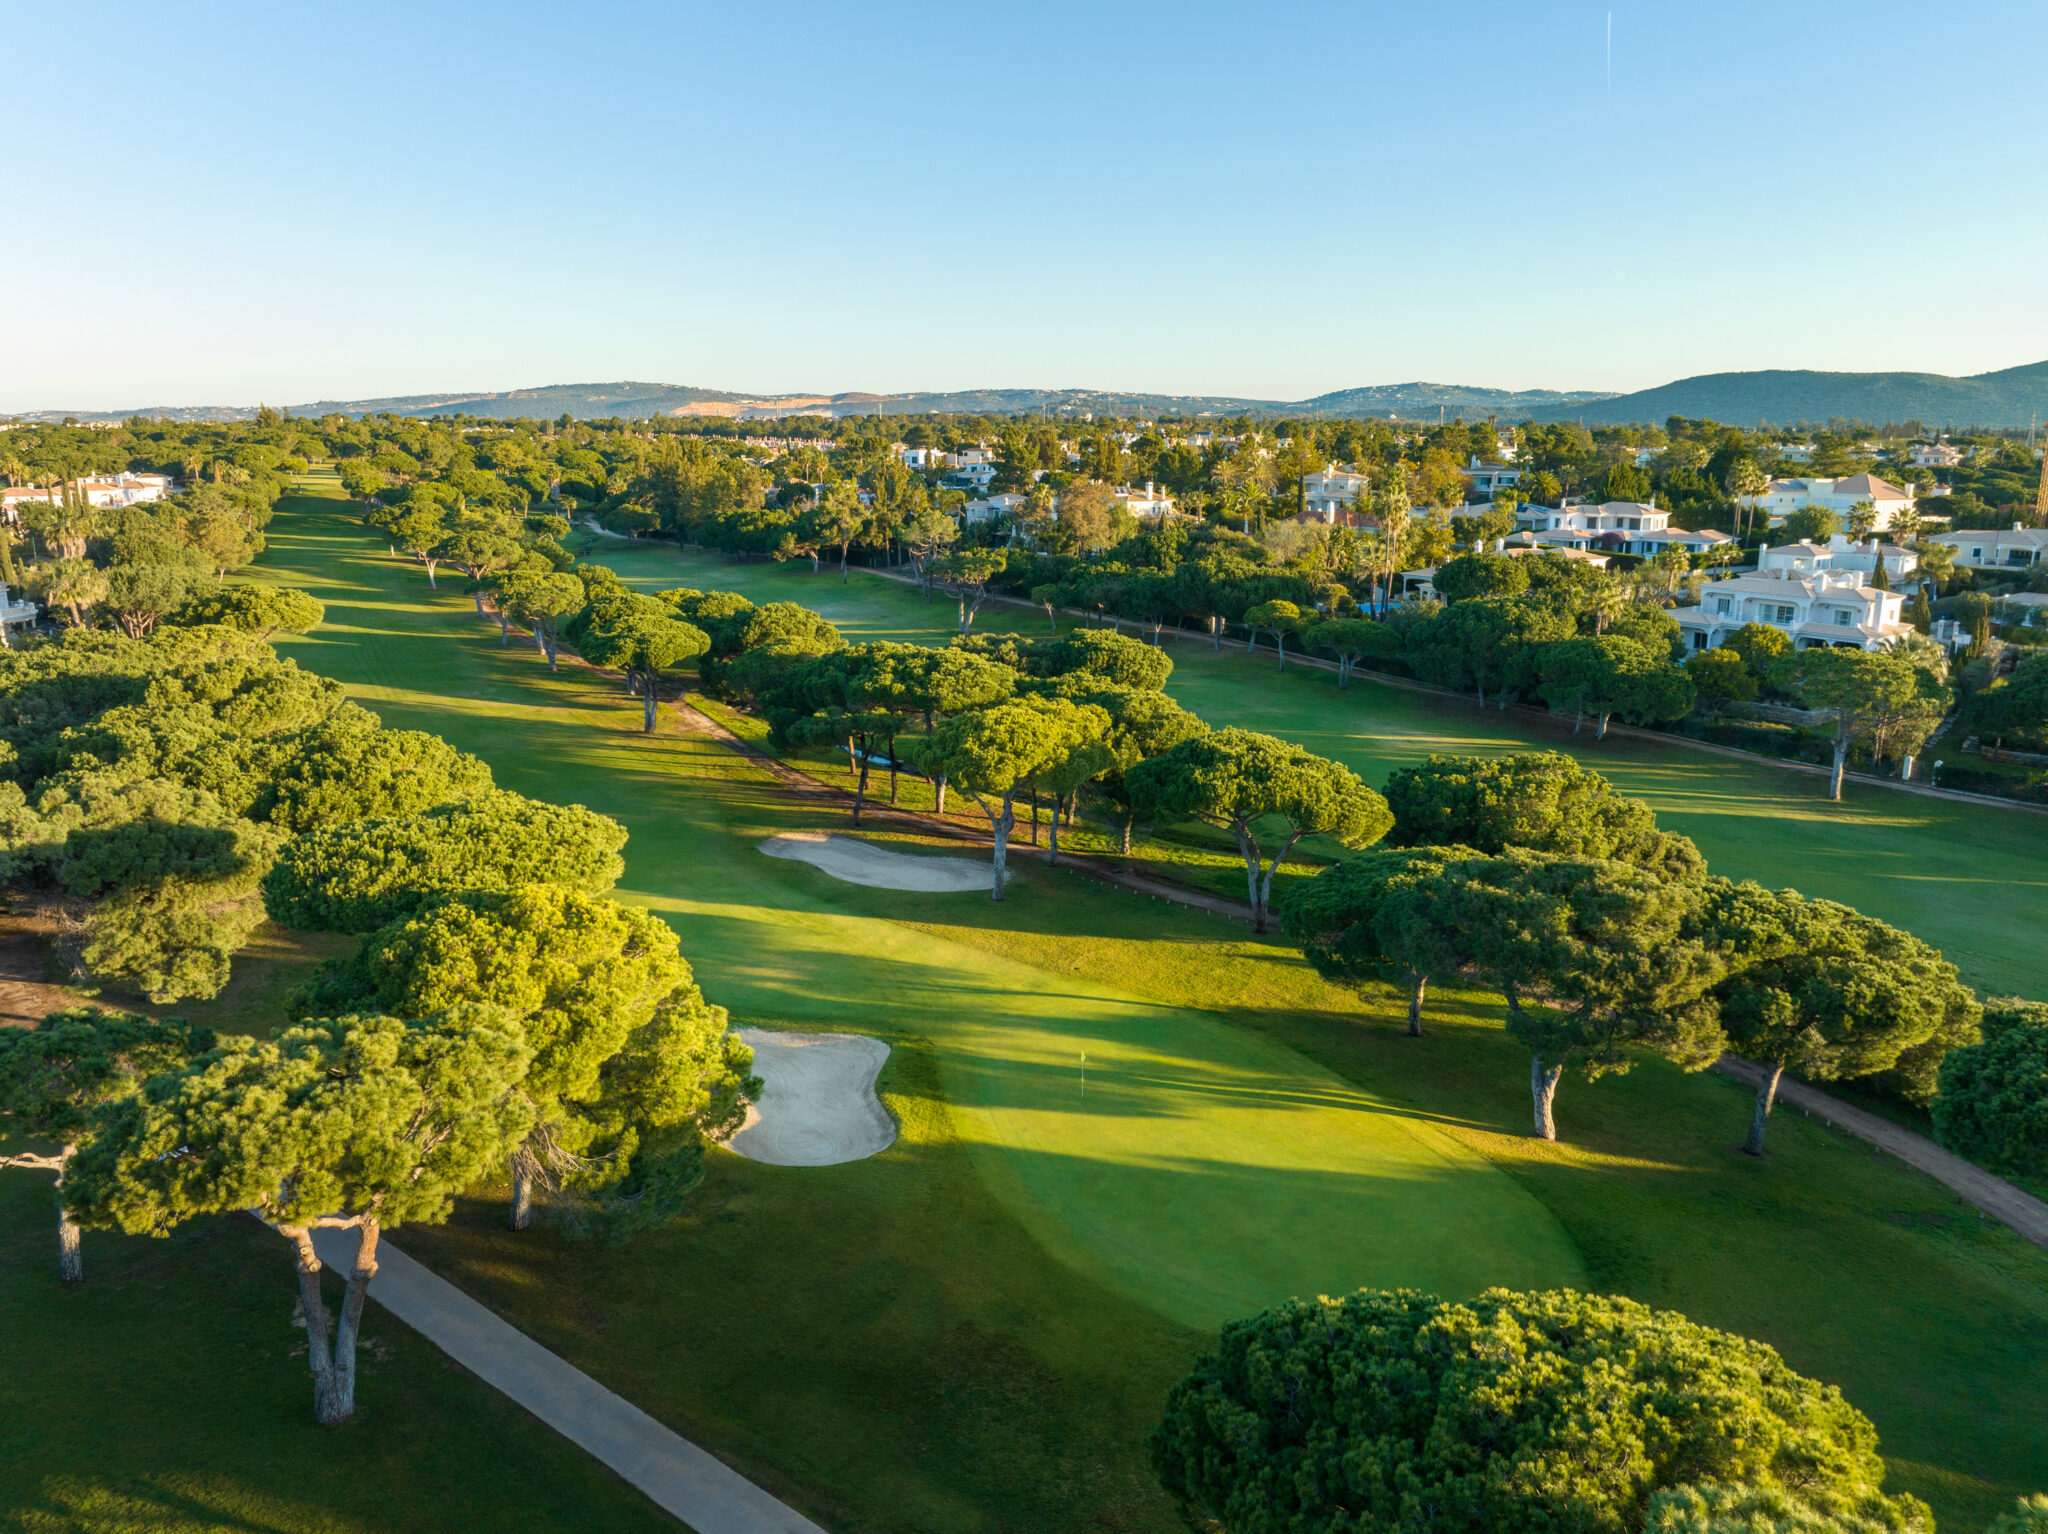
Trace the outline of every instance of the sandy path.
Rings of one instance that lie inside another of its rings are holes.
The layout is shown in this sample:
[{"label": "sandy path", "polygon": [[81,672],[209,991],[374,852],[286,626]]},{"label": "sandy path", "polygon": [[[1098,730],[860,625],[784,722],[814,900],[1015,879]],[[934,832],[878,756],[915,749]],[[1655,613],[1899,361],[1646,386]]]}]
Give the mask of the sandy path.
[{"label": "sandy path", "polygon": [[769,856],[806,862],[837,879],[864,886],[917,892],[952,892],[987,891],[992,883],[991,866],[979,860],[949,857],[928,857],[891,850],[860,839],[829,833],[790,833],[770,837],[757,844],[758,850]]},{"label": "sandy path", "polygon": [[733,1150],[756,1161],[785,1166],[823,1166],[864,1159],[886,1148],[896,1136],[895,1124],[874,1093],[875,1081],[890,1049],[883,1041],[862,1035],[739,1030],[739,1037],[755,1050],[754,1068],[765,1084],[762,1098],[750,1107],[745,1121],[728,1142]]}]

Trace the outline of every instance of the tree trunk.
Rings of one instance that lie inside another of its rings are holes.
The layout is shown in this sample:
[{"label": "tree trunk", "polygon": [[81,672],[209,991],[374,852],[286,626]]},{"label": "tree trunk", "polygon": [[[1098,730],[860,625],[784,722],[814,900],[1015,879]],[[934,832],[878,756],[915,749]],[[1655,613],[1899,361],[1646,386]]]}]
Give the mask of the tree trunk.
[{"label": "tree trunk", "polygon": [[1121,850],[1124,856],[1130,856],[1132,848],[1132,839],[1133,819],[1127,815],[1122,822],[1122,840]]},{"label": "tree trunk", "polygon": [[935,780],[935,813],[942,816],[945,812],[945,806],[947,783],[947,775],[941,772]]},{"label": "tree trunk", "polygon": [[[480,582],[473,594],[477,617],[486,616],[483,601],[483,589]],[[479,579],[472,571],[472,579]]]},{"label": "tree trunk", "polygon": [[1532,1055],[1531,1068],[1531,1081],[1534,1115],[1534,1136],[1555,1142],[1556,1134],[1553,1112],[1554,1097],[1564,1067],[1562,1063],[1547,1067],[1540,1056]]},{"label": "tree trunk", "polygon": [[301,1228],[278,1227],[296,1246],[301,1308],[306,1329],[309,1367],[314,1379],[316,1422],[329,1426],[344,1420],[348,1412],[342,1408],[330,1346],[328,1320],[321,1289],[321,1264],[311,1242],[309,1230]]},{"label": "tree trunk", "polygon": [[1426,975],[1418,971],[1410,973],[1411,987],[1408,1014],[1408,1036],[1422,1037],[1422,1012],[1428,980]]},{"label": "tree trunk", "polygon": [[657,704],[653,676],[650,674],[644,678],[642,690],[644,709],[644,732],[653,733],[656,728],[656,714]]},{"label": "tree trunk", "polygon": [[1049,847],[1047,859],[1048,866],[1057,866],[1059,858],[1059,837],[1061,818],[1060,802],[1056,796],[1050,820],[1049,835]]},{"label": "tree trunk", "polygon": [[1275,874],[1301,833],[1295,831],[1264,870],[1261,878],[1256,902],[1258,926],[1257,931],[1262,932],[1267,931],[1267,916],[1270,909],[1271,886]]},{"label": "tree trunk", "polygon": [[1278,669],[1284,672],[1285,664],[1284,632],[1276,629],[1276,648],[1279,654],[1279,664]]},{"label": "tree trunk", "polygon": [[423,559],[430,580],[430,589],[438,590],[436,575],[437,561],[429,559]]},{"label": "tree trunk", "polygon": [[1834,747],[1829,789],[1829,797],[1831,801],[1840,801],[1845,771],[1848,740],[1843,736],[1838,734]]},{"label": "tree trunk", "polygon": [[531,1169],[514,1162],[512,1181],[512,1195],[509,1212],[509,1228],[516,1232],[528,1229],[531,1223],[534,1179]]},{"label": "tree trunk", "polygon": [[1035,788],[1030,791],[1031,815],[1031,844],[1034,848],[1040,845],[1039,795]]},{"label": "tree trunk", "polygon": [[1611,717],[1609,712],[1603,711],[1598,714],[1598,727],[1596,735],[1596,740],[1604,741]]},{"label": "tree trunk", "polygon": [[1234,827],[1247,872],[1248,898],[1254,913],[1254,931],[1261,934],[1265,932],[1265,911],[1260,899],[1260,872],[1261,862],[1256,843],[1252,841],[1247,828],[1240,824]]},{"label": "tree trunk", "polygon": [[1014,807],[1006,802],[1001,817],[991,817],[993,836],[993,875],[992,900],[1001,902],[1004,898],[1007,846],[1010,831],[1014,823]]},{"label": "tree trunk", "polygon": [[1580,733],[1582,727],[1584,715],[1584,708],[1582,706],[1577,709],[1575,716],[1575,721],[1573,734],[1576,736]]},{"label": "tree trunk", "polygon": [[1750,1156],[1761,1157],[1764,1153],[1765,1131],[1768,1117],[1772,1110],[1784,1068],[1783,1062],[1768,1063],[1766,1077],[1757,1090],[1748,1137],[1743,1148]]},{"label": "tree trunk", "polygon": [[355,1356],[361,1318],[370,1284],[377,1270],[376,1254],[379,1236],[379,1224],[374,1220],[366,1220],[359,1228],[359,1249],[347,1282],[335,1339],[334,1356],[335,1393],[338,1409],[337,1422],[353,1414],[354,1406]]},{"label": "tree trunk", "polygon": [[866,752],[858,752],[859,764],[855,788],[855,799],[853,809],[853,825],[857,828],[860,824],[869,777],[869,765]]},{"label": "tree trunk", "polygon": [[842,585],[846,585],[849,581],[848,564],[848,557],[849,545],[842,542],[841,551],[841,567]]},{"label": "tree trunk", "polygon": [[82,1282],[81,1230],[72,1218],[69,1210],[60,1202],[58,1220],[59,1274],[61,1283],[74,1284]]},{"label": "tree trunk", "polygon": [[1213,649],[1220,653],[1223,628],[1221,617],[1212,616],[1209,620],[1212,636]]}]

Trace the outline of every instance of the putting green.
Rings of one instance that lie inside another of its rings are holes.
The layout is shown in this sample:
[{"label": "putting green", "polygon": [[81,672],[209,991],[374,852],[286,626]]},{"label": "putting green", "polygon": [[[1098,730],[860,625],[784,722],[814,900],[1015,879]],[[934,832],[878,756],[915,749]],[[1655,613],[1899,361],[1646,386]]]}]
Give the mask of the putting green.
[{"label": "putting green", "polygon": [[[753,849],[763,836],[811,827],[815,811],[788,801],[761,772],[703,737],[639,734],[637,711],[616,687],[572,666],[551,677],[529,647],[503,648],[451,582],[433,594],[418,567],[388,558],[340,508],[301,499],[284,503],[262,565],[271,577],[309,590],[329,606],[326,624],[288,649],[399,727],[431,729],[489,761],[504,787],[587,804],[624,822],[632,833],[621,897],[648,905],[676,925],[708,995],[748,1024],[824,1026],[934,1042],[958,1133],[971,1146],[986,1184],[1056,1257],[1174,1319],[1205,1327],[1293,1295],[1402,1283],[1462,1295],[1486,1286],[1583,1283],[1578,1253],[1552,1217],[1519,1185],[1427,1120],[1346,1083],[1285,1047],[1202,1010],[1170,1007],[931,935],[903,922],[958,923],[974,896],[854,889],[804,865],[766,858]],[[1131,898],[1024,860],[1008,900],[973,917],[1029,930],[1056,906],[1095,905],[1106,930],[1128,930]]]},{"label": "putting green", "polygon": [[[2048,916],[2048,816],[2000,806],[1945,800],[1851,782],[1840,804],[1826,800],[1824,781],[1749,757],[1722,755],[1642,736],[1574,737],[1567,724],[1363,678],[1340,696],[1330,672],[1291,665],[1280,673],[1269,650],[1257,660],[1189,638],[1168,645],[1177,667],[1167,691],[1206,720],[1276,733],[1350,765],[1376,787],[1393,770],[1436,752],[1481,753],[1544,748],[1569,751],[1657,809],[1662,825],[1693,837],[1717,873],[1838,900],[1910,930],[1941,948],[1971,982],[1992,993],[2048,994],[2048,950],[2038,940]],[[688,586],[734,590],[756,601],[798,601],[830,617],[849,638],[945,644],[953,631],[954,604],[943,599],[927,605],[906,585],[860,569],[842,586],[835,572],[813,576],[807,564],[735,563],[662,544],[608,544],[595,556],[646,590]],[[1045,633],[1042,614],[992,603],[977,618],[977,630]]]}]

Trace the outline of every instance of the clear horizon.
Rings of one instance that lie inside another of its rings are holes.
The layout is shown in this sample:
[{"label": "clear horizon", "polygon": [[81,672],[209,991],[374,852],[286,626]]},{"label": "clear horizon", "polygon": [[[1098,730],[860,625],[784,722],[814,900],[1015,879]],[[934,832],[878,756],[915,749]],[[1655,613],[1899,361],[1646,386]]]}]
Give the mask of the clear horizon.
[{"label": "clear horizon", "polygon": [[768,394],[1062,387],[1285,400],[1397,381],[1623,393],[1702,373],[1776,368],[1981,374],[2048,358],[2048,217],[2003,147],[2031,141],[2033,85],[2048,45],[2016,2],[1956,6],[1931,31],[1919,9],[1814,1],[1673,11],[1622,6],[1595,5],[1315,6],[1259,26],[1222,7],[1061,6],[979,13],[900,3],[854,13],[807,5],[762,15],[617,3],[565,15],[530,5],[367,6],[342,30],[320,16],[131,6],[25,11],[13,18],[16,235],[0,262],[15,309],[0,341],[0,412],[309,402],[629,379]]}]

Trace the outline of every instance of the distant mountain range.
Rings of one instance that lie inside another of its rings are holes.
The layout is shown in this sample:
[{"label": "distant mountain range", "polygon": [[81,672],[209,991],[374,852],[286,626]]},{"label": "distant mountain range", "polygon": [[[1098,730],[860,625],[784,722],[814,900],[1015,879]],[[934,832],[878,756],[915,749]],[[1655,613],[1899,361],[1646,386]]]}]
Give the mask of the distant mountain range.
[{"label": "distant mountain range", "polygon": [[[1966,377],[1911,372],[1845,373],[1776,370],[1702,375],[1626,395],[1594,391],[1512,391],[1421,382],[1340,390],[1299,401],[1069,389],[993,389],[944,392],[757,395],[648,382],[561,385],[493,393],[450,393],[342,401],[325,400],[287,407],[296,416],[394,414],[417,416],[464,414],[490,418],[717,416],[759,419],[803,415],[946,414],[1163,416],[1295,415],[1402,419],[1582,420],[1589,425],[1660,423],[1675,413],[1745,426],[1845,419],[1882,423],[1920,420],[1930,427],[2024,427],[2048,418],[2048,362]],[[121,411],[41,410],[19,417],[34,422],[120,420],[135,415],[184,422],[236,420],[254,416],[256,406],[158,407]]]}]

